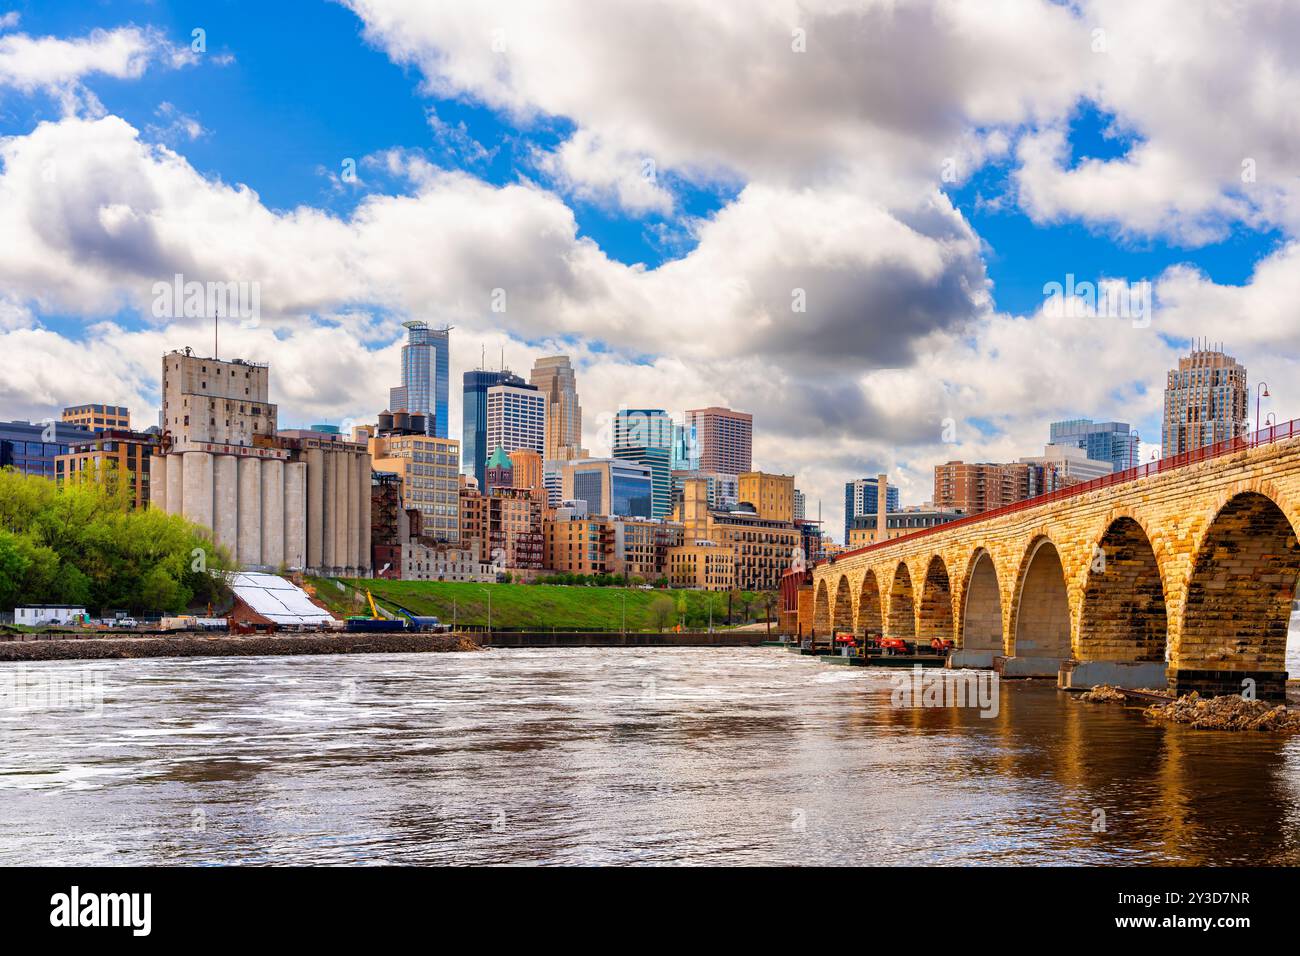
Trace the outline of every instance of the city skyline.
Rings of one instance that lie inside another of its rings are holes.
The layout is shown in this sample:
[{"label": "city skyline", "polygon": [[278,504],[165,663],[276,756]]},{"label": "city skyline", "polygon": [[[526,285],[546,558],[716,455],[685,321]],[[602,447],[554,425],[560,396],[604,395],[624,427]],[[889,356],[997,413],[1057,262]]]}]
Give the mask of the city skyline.
[{"label": "city skyline", "polygon": [[[267,32],[240,30],[237,13],[185,3],[22,7],[0,27],[0,40],[30,55],[0,63],[8,249],[0,258],[0,340],[11,363],[0,392],[8,417],[39,420],[86,399],[124,404],[147,422],[159,403],[156,355],[188,345],[206,352],[213,324],[159,304],[153,286],[182,277],[258,284],[260,313],[222,322],[219,352],[278,365],[274,395],[291,425],[369,421],[399,378],[403,320],[455,326],[448,414],[451,435],[461,418],[459,380],[485,353],[526,374],[537,355],[569,354],[582,381],[583,435],[598,434],[601,414],[626,404],[735,407],[756,413],[755,464],[797,474],[810,506],[839,528],[844,480],[885,470],[909,502],[925,500],[935,460],[1005,461],[1039,450],[1044,423],[1080,416],[1130,422],[1152,445],[1160,433],[1161,379],[1198,337],[1227,342],[1255,381],[1286,382],[1300,354],[1287,287],[1295,257],[1291,144],[1264,152],[1285,117],[1225,109],[1196,53],[1203,37],[1237,36],[1230,61],[1289,35],[1266,14],[1239,24],[1230,10],[1150,5],[1151,17],[1181,24],[1160,58],[1143,41],[1147,23],[1100,0],[1073,7],[1027,2],[1012,44],[993,18],[935,5],[935,42],[964,78],[934,77],[925,102],[947,104],[943,124],[888,119],[932,114],[864,79],[821,7],[808,8],[803,53],[776,7],[755,6],[752,34],[683,2],[643,37],[614,12],[588,18],[565,6],[541,32],[572,85],[553,82],[528,45],[508,42],[535,29],[525,6],[503,5],[492,22],[471,8],[401,9],[377,2],[321,5],[303,49],[270,41],[289,13],[269,10]],[[651,109],[663,94],[649,60],[684,36],[710,36],[728,75],[745,77],[743,110],[759,123],[698,124],[690,104],[714,98],[714,73],[691,67],[672,77],[673,109]],[[1105,297],[1080,295],[1081,314],[1052,313],[1047,288],[1152,284],[1143,315],[1109,316]],[[915,26],[865,9],[845,14],[882,41],[882,69],[908,67]],[[376,108],[351,110],[321,75],[320,48],[349,88],[384,92]],[[800,134],[770,135],[810,99],[810,61],[832,66]],[[240,85],[278,97],[312,122],[289,131],[257,96],[226,103]],[[1132,93],[1176,76],[1193,103],[1173,111]],[[591,51],[603,49],[632,72],[613,95]],[[612,125],[597,104],[612,94],[619,113],[654,117],[635,132]],[[1093,176],[1116,181],[1104,204],[1078,203]],[[477,50],[460,38],[503,32],[502,50]],[[1173,203],[1168,182],[1196,183],[1193,205]],[[85,367],[99,385],[89,397],[66,368]],[[1255,73],[1227,68],[1250,102]],[[1095,19],[1106,19],[1109,47],[1093,50]],[[108,268],[96,255],[109,243],[125,257]],[[1184,131],[1169,115],[1214,118]],[[489,55],[516,68],[494,81]],[[37,269],[21,250],[37,248],[51,267]],[[82,222],[68,217],[80,207],[107,211]],[[208,229],[189,228],[199,208],[210,214]],[[769,222],[807,224],[774,234]],[[70,43],[88,55],[60,61]]]}]

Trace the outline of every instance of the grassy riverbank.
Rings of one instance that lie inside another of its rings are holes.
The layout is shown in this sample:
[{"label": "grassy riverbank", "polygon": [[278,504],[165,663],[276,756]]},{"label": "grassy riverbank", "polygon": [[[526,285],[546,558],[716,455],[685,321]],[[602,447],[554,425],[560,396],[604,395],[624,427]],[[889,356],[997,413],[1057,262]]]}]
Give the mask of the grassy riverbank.
[{"label": "grassy riverbank", "polygon": [[[318,597],[340,616],[363,612],[351,595],[353,589],[370,589],[378,601],[392,609],[398,604],[419,615],[435,615],[449,625],[455,620],[459,626],[487,625],[489,591],[493,627],[504,630],[622,630],[625,612],[628,631],[658,631],[655,602],[671,601],[673,612],[669,626],[685,616],[687,629],[700,629],[709,625],[711,604],[714,627],[726,626],[729,595],[717,592],[552,585],[493,584],[345,579],[346,591],[341,591],[331,579],[313,579]],[[734,624],[761,619],[764,595],[758,592],[742,592],[731,601]]]}]

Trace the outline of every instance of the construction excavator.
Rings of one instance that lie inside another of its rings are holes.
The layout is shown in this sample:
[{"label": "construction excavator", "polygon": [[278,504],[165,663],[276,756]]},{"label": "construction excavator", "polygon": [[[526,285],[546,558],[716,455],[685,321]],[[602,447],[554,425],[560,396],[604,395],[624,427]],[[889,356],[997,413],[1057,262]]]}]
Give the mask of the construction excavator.
[{"label": "construction excavator", "polygon": [[365,593],[371,616],[357,615],[348,617],[345,626],[348,631],[368,631],[387,632],[411,630],[420,631],[445,632],[447,629],[437,617],[415,615],[400,605],[393,603],[401,617],[387,618],[381,614],[370,590],[366,589]]}]

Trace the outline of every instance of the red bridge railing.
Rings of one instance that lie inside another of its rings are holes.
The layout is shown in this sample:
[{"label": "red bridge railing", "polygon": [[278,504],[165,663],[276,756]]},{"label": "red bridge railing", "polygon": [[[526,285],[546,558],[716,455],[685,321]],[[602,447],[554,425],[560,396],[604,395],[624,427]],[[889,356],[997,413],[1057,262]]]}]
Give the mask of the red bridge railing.
[{"label": "red bridge railing", "polygon": [[1191,451],[1161,459],[997,508],[970,515],[942,524],[864,546],[818,562],[815,566],[834,562],[923,536],[975,524],[1049,503],[1071,498],[1109,487],[1136,481],[1258,446],[1300,437],[1300,419],[1293,419],[1287,422],[1267,427],[1246,435],[1205,446]]}]

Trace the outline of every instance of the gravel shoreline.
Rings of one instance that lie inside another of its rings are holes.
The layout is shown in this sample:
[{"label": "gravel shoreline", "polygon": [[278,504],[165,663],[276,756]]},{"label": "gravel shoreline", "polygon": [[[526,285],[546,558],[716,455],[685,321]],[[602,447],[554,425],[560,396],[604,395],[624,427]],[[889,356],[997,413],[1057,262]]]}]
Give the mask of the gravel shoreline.
[{"label": "gravel shoreline", "polygon": [[163,657],[280,656],[364,653],[428,653],[482,650],[469,636],[458,634],[358,632],[314,632],[299,634],[139,637],[92,637],[68,639],[0,640],[0,662],[152,658]]}]

